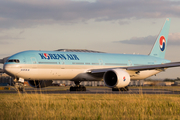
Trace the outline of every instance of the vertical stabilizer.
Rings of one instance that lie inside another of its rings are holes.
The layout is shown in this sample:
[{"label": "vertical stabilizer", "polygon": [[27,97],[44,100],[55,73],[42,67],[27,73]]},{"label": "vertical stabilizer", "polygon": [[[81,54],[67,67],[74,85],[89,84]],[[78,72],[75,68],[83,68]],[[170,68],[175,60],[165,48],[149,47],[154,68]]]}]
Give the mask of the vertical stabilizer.
[{"label": "vertical stabilizer", "polygon": [[160,58],[164,58],[165,56],[165,54],[167,46],[168,36],[169,32],[170,24],[171,19],[169,18],[167,18],[163,27],[160,32],[160,34],[159,34],[155,43],[149,55],[152,56],[158,57]]}]

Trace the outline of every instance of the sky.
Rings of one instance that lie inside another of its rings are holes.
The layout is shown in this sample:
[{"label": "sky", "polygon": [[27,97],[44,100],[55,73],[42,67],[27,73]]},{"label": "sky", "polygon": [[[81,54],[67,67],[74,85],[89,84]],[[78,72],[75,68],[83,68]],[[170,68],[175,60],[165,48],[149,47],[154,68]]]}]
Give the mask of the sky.
[{"label": "sky", "polygon": [[[147,55],[150,51],[164,23],[166,18],[171,18],[171,23],[168,42],[168,45],[165,58],[174,62],[180,61],[180,54],[178,54],[180,47],[180,1],[176,0],[103,0],[32,0],[28,1],[22,0],[0,0],[0,58],[3,58],[25,50],[54,50],[67,48],[68,49],[87,49],[112,53],[141,54]],[[170,68],[154,77],[160,79],[169,78],[175,78],[180,77],[180,68]]]}]

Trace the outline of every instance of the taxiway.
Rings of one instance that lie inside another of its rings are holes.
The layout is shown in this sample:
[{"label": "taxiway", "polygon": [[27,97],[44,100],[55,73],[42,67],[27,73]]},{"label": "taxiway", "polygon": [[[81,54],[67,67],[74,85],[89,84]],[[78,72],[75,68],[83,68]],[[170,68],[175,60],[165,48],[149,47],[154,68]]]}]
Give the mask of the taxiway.
[{"label": "taxiway", "polygon": [[[129,88],[129,91],[112,91],[112,89],[107,87],[87,87],[87,90],[85,91],[71,91],[70,92],[69,87],[50,87],[38,89],[29,87],[26,87],[24,92],[20,92],[22,93],[35,94],[33,93],[41,94],[39,93],[46,94],[180,94],[180,87],[178,88],[177,86],[176,88],[170,87],[157,88],[151,87],[145,88],[141,87],[137,87]],[[0,90],[0,93],[19,93],[15,90],[14,86],[13,88],[12,86],[10,90]]]}]

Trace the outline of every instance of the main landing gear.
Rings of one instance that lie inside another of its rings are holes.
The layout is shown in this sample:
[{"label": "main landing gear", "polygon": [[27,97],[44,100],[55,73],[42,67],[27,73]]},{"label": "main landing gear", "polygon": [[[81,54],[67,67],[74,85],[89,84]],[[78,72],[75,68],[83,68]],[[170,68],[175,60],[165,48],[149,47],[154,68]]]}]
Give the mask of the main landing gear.
[{"label": "main landing gear", "polygon": [[80,81],[75,81],[73,82],[77,85],[76,86],[72,86],[70,87],[70,91],[86,91],[86,87],[81,85],[80,86]]},{"label": "main landing gear", "polygon": [[16,90],[20,92],[24,91],[24,79],[20,78],[17,79],[16,77],[14,80],[14,86]]},{"label": "main landing gear", "polygon": [[129,91],[129,88],[127,86],[123,88],[112,88],[112,91]]}]

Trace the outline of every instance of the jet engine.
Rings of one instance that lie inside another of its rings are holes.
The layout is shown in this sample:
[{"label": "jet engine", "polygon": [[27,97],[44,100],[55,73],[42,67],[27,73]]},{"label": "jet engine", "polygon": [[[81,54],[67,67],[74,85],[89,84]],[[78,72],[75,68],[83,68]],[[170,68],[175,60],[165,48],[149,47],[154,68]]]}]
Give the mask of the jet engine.
[{"label": "jet engine", "polygon": [[34,80],[35,81],[32,80],[28,81],[28,82],[31,87],[37,88],[41,88],[51,86],[53,81],[51,80],[40,80],[42,81]]},{"label": "jet engine", "polygon": [[127,86],[130,82],[130,75],[125,71],[121,69],[113,69],[108,71],[104,74],[103,78],[106,85],[107,86],[113,88],[121,88]]}]

